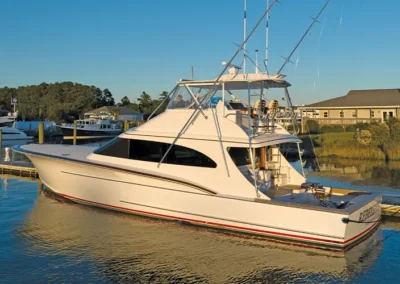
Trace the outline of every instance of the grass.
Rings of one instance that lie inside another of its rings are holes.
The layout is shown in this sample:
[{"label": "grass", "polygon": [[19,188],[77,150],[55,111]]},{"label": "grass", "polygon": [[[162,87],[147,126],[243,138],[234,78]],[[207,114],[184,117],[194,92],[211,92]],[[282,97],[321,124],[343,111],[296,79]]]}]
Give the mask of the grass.
[{"label": "grass", "polygon": [[[377,147],[372,145],[364,146],[357,143],[354,139],[354,132],[343,132],[341,133],[333,133],[317,134],[309,136],[304,136],[300,137],[303,141],[303,147],[307,149],[312,149],[312,145],[310,139],[311,138],[314,144],[315,150],[315,154],[319,157],[336,157],[356,159],[365,160],[385,160],[387,155]],[[400,159],[400,147],[398,147],[399,155]]]},{"label": "grass", "polygon": [[387,154],[389,160],[400,161],[400,146],[399,144],[391,143],[389,144],[384,146],[384,149]]}]

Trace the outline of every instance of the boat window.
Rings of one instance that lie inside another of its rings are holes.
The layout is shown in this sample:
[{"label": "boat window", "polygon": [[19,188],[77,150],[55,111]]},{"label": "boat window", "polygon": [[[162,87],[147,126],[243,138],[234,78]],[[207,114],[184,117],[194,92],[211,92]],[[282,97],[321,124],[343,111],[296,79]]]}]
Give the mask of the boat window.
[{"label": "boat window", "polygon": [[[97,154],[121,158],[131,159],[159,163],[171,144],[166,143],[132,139],[123,139],[117,138],[93,152]],[[169,153],[163,163],[188,166],[203,167],[216,168],[216,163],[207,156],[195,150],[186,147],[175,145]]]},{"label": "boat window", "polygon": [[247,148],[242,148],[230,147],[229,149],[228,147],[228,152],[236,166],[241,166],[248,165],[250,164],[249,153],[249,149]]},{"label": "boat window", "polygon": [[[171,150],[165,159],[163,163],[170,164],[190,166],[205,167],[216,168],[216,163],[205,155],[197,151],[183,146],[175,145]],[[160,161],[168,149],[170,144],[166,143],[150,141],[136,140],[130,140],[130,159],[154,162],[160,162]]]},{"label": "boat window", "polygon": [[128,159],[129,157],[129,140],[127,139],[121,139],[118,137],[115,138],[102,147],[99,148],[94,151],[94,153],[102,155],[115,157],[120,158],[124,158]]},{"label": "boat window", "polygon": [[229,102],[230,107],[234,110],[240,110],[244,108],[244,105],[240,102]]},{"label": "boat window", "polygon": [[[180,86],[175,89],[173,94],[171,95],[170,100],[167,107],[169,109],[192,109],[197,108],[197,103],[200,103],[204,98],[207,93],[208,95],[209,89],[204,88],[188,86],[188,90],[185,86]],[[205,104],[201,107],[205,108]]]}]

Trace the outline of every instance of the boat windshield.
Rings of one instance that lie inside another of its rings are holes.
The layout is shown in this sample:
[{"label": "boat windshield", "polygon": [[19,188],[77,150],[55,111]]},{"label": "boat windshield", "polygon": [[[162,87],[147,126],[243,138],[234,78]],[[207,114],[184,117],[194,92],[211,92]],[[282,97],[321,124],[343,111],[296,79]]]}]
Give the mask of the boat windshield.
[{"label": "boat windshield", "polygon": [[[171,95],[167,108],[168,109],[195,109],[200,103],[203,109],[214,108],[218,103],[223,100],[226,107],[231,110],[240,110],[245,107],[240,99],[243,98],[243,99],[247,98],[247,90],[222,90],[220,86],[215,87],[210,85],[202,86],[179,85]],[[260,89],[252,89],[252,96],[260,93]],[[203,101],[207,95],[213,96],[207,102],[203,102]]]},{"label": "boat windshield", "polygon": [[[192,87],[178,86],[172,95],[167,108],[170,109],[192,109],[197,108],[198,105],[204,98],[210,90],[208,87],[208,89],[196,87]],[[201,106],[205,109],[205,104]]]}]

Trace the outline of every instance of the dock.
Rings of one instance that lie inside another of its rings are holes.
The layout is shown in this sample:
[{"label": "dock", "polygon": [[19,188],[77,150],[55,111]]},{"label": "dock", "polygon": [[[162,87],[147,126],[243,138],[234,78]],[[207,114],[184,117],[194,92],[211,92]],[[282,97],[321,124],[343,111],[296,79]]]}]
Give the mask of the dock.
[{"label": "dock", "polygon": [[116,136],[112,136],[108,135],[107,136],[103,135],[104,136],[74,136],[76,137],[72,136],[63,136],[64,141],[65,140],[69,140],[78,139],[76,140],[85,139],[83,140],[92,139],[108,139],[106,138],[111,139],[115,137]]},{"label": "dock", "polygon": [[0,173],[3,174],[9,174],[13,175],[29,177],[33,178],[37,178],[39,177],[38,173],[35,168],[31,162],[19,161],[1,161],[0,164]]}]

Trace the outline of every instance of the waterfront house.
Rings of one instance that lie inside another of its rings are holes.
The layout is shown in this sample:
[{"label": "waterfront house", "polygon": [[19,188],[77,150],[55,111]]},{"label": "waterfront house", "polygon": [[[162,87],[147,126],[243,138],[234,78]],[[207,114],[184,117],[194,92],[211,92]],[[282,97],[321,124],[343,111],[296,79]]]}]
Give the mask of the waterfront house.
[{"label": "waterfront house", "polygon": [[380,122],[385,121],[391,118],[400,118],[400,89],[377,89],[373,90],[350,90],[347,95],[315,103],[300,107],[302,112],[309,115],[303,115],[303,119],[314,119],[321,125],[348,125],[361,122],[365,123],[369,123],[373,121]]}]

